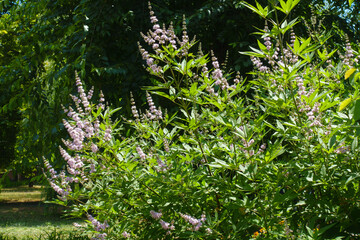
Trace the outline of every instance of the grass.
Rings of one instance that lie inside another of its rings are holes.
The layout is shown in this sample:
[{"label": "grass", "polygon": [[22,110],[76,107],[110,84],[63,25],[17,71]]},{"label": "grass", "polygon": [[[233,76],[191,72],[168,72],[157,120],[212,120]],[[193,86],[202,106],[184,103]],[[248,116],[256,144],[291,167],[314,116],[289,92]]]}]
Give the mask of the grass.
[{"label": "grass", "polygon": [[39,202],[45,200],[45,196],[43,192],[43,188],[40,186],[35,186],[31,188],[30,188],[26,186],[21,186],[17,187],[0,189],[0,203],[17,202],[33,202],[37,201]]},{"label": "grass", "polygon": [[62,209],[58,206],[43,203],[44,197],[43,190],[39,185],[32,188],[21,186],[20,187],[12,188],[2,189],[0,193],[0,240],[5,239],[13,240],[32,239],[85,239],[83,238],[76,238],[74,234],[76,230],[73,224],[74,222],[83,223],[83,220],[79,219],[65,219],[62,214]]}]

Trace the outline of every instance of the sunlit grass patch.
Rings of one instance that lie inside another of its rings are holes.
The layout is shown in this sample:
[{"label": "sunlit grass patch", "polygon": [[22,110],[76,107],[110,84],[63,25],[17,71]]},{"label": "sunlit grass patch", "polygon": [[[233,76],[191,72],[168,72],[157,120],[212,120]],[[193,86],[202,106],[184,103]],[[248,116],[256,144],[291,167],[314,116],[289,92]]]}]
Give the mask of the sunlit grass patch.
[{"label": "sunlit grass patch", "polygon": [[36,185],[32,187],[25,186],[21,186],[9,188],[4,188],[0,189],[0,202],[24,202],[41,201],[45,200],[45,195],[43,186]]},{"label": "sunlit grass patch", "polygon": [[40,237],[44,237],[51,234],[55,232],[61,233],[61,235],[65,236],[70,234],[76,231],[75,227],[72,225],[73,221],[65,221],[63,222],[55,225],[55,224],[49,222],[42,225],[34,226],[28,226],[20,224],[18,225],[14,225],[2,227],[0,229],[0,234],[9,237],[7,238],[26,239],[31,238],[35,239],[39,239]]},{"label": "sunlit grass patch", "polygon": [[43,188],[40,186],[35,186],[31,188],[26,186],[19,186],[21,187],[11,188],[7,188],[1,189],[0,194],[0,202],[26,202],[41,201],[45,200],[45,196],[43,192]]}]

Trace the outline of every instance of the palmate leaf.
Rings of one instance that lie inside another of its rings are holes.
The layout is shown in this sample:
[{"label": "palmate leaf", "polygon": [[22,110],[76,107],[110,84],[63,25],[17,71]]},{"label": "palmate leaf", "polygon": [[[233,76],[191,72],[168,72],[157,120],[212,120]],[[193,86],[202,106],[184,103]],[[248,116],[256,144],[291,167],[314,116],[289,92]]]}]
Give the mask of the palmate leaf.
[{"label": "palmate leaf", "polygon": [[244,1],[240,2],[240,4],[248,8],[253,11],[259,15],[264,18],[266,18],[271,11],[269,13],[268,7],[263,8],[257,1],[256,4],[257,7],[256,7]]},{"label": "palmate leaf", "polygon": [[281,7],[275,7],[279,10],[285,13],[285,14],[289,14],[294,7],[298,4],[300,0],[289,0],[286,2],[285,2],[282,0],[280,0],[280,3]]},{"label": "palmate leaf", "polygon": [[284,34],[295,25],[299,22],[297,17],[291,21],[289,22],[288,22],[285,20],[281,25],[281,26],[276,25],[272,28],[271,33],[275,35],[277,35],[281,33],[282,34]]}]

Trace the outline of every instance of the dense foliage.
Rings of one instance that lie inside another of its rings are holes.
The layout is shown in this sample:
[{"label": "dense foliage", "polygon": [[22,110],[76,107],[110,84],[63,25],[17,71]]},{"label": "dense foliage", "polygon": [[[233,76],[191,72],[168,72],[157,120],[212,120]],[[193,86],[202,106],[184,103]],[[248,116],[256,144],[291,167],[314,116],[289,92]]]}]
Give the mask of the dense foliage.
[{"label": "dense foliage", "polygon": [[[27,1],[6,1],[0,1],[0,122],[2,142],[1,155],[5,157],[2,162],[6,168],[9,164],[23,172],[33,172],[42,155],[50,156],[57,148],[63,135],[61,120],[61,104],[66,104],[68,94],[72,92],[72,80],[76,69],[86,83],[103,90],[109,102],[115,107],[122,106],[121,113],[130,117],[130,90],[142,104],[147,96],[138,89],[145,85],[153,85],[142,66],[136,43],[140,37],[139,33],[144,31],[150,26],[147,22],[147,2],[140,0],[109,1],[51,0]],[[248,50],[248,46],[255,43],[255,35],[250,34],[254,28],[263,28],[263,19],[253,14],[238,1],[230,0],[213,1],[171,0],[153,0],[152,4],[162,22],[167,24],[174,21],[174,30],[177,34],[181,33],[181,24],[184,14],[187,18],[189,35],[196,36],[202,43],[203,48],[207,53],[211,48],[223,63],[228,49],[227,70],[241,71],[242,75],[251,70],[251,63],[247,57],[237,53]],[[346,33],[351,41],[358,40],[358,14],[360,5],[357,0],[352,3],[351,8],[339,1],[303,0],[291,14],[309,25],[309,29],[303,24],[294,25],[295,32],[303,36],[307,30],[331,29],[334,36],[328,40],[329,47],[337,48]],[[162,106],[172,109],[172,105],[167,102],[162,102]],[[268,1],[260,0],[259,3],[265,6]],[[62,166],[61,160],[57,165]],[[251,5],[256,1],[249,1]]]},{"label": "dense foliage", "polygon": [[[249,78],[244,80],[239,74],[223,69],[213,51],[206,55],[200,44],[189,36],[185,19],[183,20],[181,36],[175,32],[175,25],[160,25],[150,5],[151,30],[142,34],[143,40],[138,46],[147,71],[152,77],[152,85],[145,87],[148,109],[140,108],[136,95],[131,97],[129,107],[133,116],[116,118],[119,111],[105,104],[104,94],[100,93],[97,103],[92,101],[93,89],[88,90],[77,75],[76,80],[78,96],[72,95],[74,106],[63,107],[68,117],[62,122],[69,135],[63,142],[60,152],[67,165],[57,173],[49,160],[44,160],[50,184],[59,195],[58,204],[67,205],[71,208],[69,215],[88,217],[88,226],[79,226],[93,234],[95,239],[293,239],[349,239],[359,236],[359,148],[358,144],[360,114],[358,53],[347,37],[340,49],[334,49],[329,35],[320,31],[310,31],[309,35],[298,36],[293,30],[300,22],[290,16],[300,0],[270,1],[268,5],[241,3],[267,21],[263,29],[259,31],[258,46],[242,54],[249,55],[254,67]],[[172,103],[176,112],[155,106],[153,99],[155,95]]]}]

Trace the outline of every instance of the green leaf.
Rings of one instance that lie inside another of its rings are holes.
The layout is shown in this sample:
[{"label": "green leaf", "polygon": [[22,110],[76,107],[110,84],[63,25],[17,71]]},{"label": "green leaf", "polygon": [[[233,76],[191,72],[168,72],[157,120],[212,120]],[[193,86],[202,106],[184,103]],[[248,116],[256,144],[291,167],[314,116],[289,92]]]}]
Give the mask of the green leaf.
[{"label": "green leaf", "polygon": [[254,6],[244,1],[243,1],[241,2],[240,3],[240,4],[248,8],[253,11],[259,15],[264,18],[266,18],[269,12],[268,11],[268,7],[263,8],[257,1],[256,3],[257,7]]},{"label": "green leaf", "polygon": [[355,0],[349,0],[349,6],[351,6],[354,1]]},{"label": "green leaf", "polygon": [[338,111],[341,111],[349,105],[352,101],[352,97],[349,97],[351,98],[346,99],[342,102],[341,103],[339,106],[339,107]]},{"label": "green leaf", "polygon": [[258,54],[263,57],[264,56],[265,56],[264,52],[262,52],[262,51],[257,49],[250,46],[250,49],[254,52]]},{"label": "green leaf", "polygon": [[299,206],[301,206],[306,204],[306,202],[302,200],[299,201],[299,202],[294,205]]},{"label": "green leaf", "polygon": [[268,7],[262,8],[262,6],[257,2],[256,1],[256,5],[258,9],[261,14],[262,18],[263,16],[265,19],[268,14]]},{"label": "green leaf", "polygon": [[301,1],[299,0],[293,0],[292,3],[292,5],[290,10],[291,10]]},{"label": "green leaf", "polygon": [[173,102],[175,102],[173,101],[177,98],[175,96],[166,94],[166,93],[158,91],[156,91],[152,92],[152,93],[166,98]]},{"label": "green leaf", "polygon": [[283,203],[291,201],[298,197],[298,194],[296,192],[290,191],[284,191],[286,192],[282,194],[279,192],[277,192],[274,197],[274,200],[272,201],[276,202]]},{"label": "green leaf", "polygon": [[207,165],[211,166],[209,167],[220,168],[229,168],[229,165],[225,162],[219,159],[215,159],[217,158],[213,159],[216,161],[214,162],[213,162]]},{"label": "green leaf", "polygon": [[352,143],[352,151],[356,151],[358,148],[358,139],[359,138],[355,137]]},{"label": "green leaf", "polygon": [[325,49],[322,53],[319,49],[317,51],[318,55],[322,61],[326,59],[327,57],[326,51]]},{"label": "green leaf", "polygon": [[285,13],[287,13],[287,9],[288,7],[286,3],[282,0],[280,0],[281,7],[279,7],[277,8]]},{"label": "green leaf", "polygon": [[[255,49],[258,51],[254,52],[239,52],[240,54],[250,56],[259,57],[261,57],[259,58],[264,57],[264,53],[263,53],[259,50]],[[251,46],[250,48],[252,48]]]},{"label": "green leaf", "polygon": [[224,108],[224,106],[220,103],[214,99],[206,97],[204,98],[208,101],[205,103],[210,104],[216,106],[221,112]]},{"label": "green leaf", "polygon": [[328,102],[326,101],[322,103],[320,107],[320,112],[322,112],[332,107],[337,105],[339,102],[340,101]]},{"label": "green leaf", "polygon": [[334,134],[329,140],[328,144],[328,148],[330,149],[335,145],[336,141],[336,135]]},{"label": "green leaf", "polygon": [[356,100],[354,109],[353,118],[356,122],[357,121],[360,119],[360,100]]},{"label": "green leaf", "polygon": [[198,82],[194,82],[191,86],[190,91],[190,96],[196,96],[197,90],[197,86]]},{"label": "green leaf", "polygon": [[326,58],[329,58],[338,50],[336,49],[334,50],[326,56],[328,57]]},{"label": "green leaf", "polygon": [[289,0],[286,2],[285,2],[282,0],[278,1],[280,2],[281,7],[276,7],[277,9],[283,12],[287,15],[289,14],[294,7],[298,4],[300,0]]},{"label": "green leaf", "polygon": [[302,42],[302,43],[298,50],[300,54],[301,54],[304,49],[310,44],[311,38],[310,36],[309,38]]},{"label": "green leaf", "polygon": [[294,47],[293,48],[295,53],[299,53],[300,42],[298,38],[296,37],[294,44]]},{"label": "green leaf", "polygon": [[281,122],[279,120],[275,121],[277,122],[277,127],[283,131],[285,131],[285,129]]},{"label": "green leaf", "polygon": [[282,146],[280,141],[278,141],[271,145],[269,143],[270,148],[266,153],[265,160],[267,163],[271,162],[271,161],[284,153],[285,151],[284,147]]},{"label": "green leaf", "polygon": [[355,74],[354,79],[355,80],[359,79],[360,77],[360,72],[359,72]]},{"label": "green leaf", "polygon": [[313,172],[309,172],[306,178],[307,181],[312,182],[313,181],[314,173]]},{"label": "green leaf", "polygon": [[350,68],[350,69],[346,71],[345,76],[345,80],[349,78],[356,70],[355,68]]},{"label": "green leaf", "polygon": [[349,174],[349,176],[345,183],[345,185],[346,185],[355,179],[356,179],[360,176],[357,174],[351,173],[353,174]]},{"label": "green leaf", "polygon": [[256,41],[258,41],[258,45],[260,49],[264,52],[267,52],[268,51],[265,45],[263,44],[258,40]]}]

